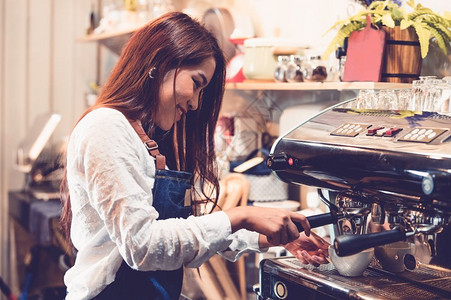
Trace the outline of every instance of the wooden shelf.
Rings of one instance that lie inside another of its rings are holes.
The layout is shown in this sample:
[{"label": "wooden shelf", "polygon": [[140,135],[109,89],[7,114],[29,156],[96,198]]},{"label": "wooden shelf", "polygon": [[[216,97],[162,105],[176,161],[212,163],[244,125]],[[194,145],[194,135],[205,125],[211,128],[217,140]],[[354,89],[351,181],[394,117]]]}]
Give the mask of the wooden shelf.
[{"label": "wooden shelf", "polygon": [[91,34],[77,39],[78,42],[89,42],[102,41],[102,40],[114,38],[119,37],[130,34],[137,30],[137,28],[131,28],[127,29],[113,32],[108,32],[97,34]]},{"label": "wooden shelf", "polygon": [[130,28],[122,30],[113,32],[107,32],[99,34],[93,34],[82,37],[77,39],[78,42],[98,42],[103,45],[107,47],[116,54],[120,55],[123,45],[128,41],[131,36],[138,28]]},{"label": "wooden shelf", "polygon": [[412,84],[402,83],[376,82],[309,82],[289,83],[285,83],[270,81],[245,81],[241,83],[226,83],[226,90],[301,90],[349,90],[372,89],[403,89],[410,88]]}]

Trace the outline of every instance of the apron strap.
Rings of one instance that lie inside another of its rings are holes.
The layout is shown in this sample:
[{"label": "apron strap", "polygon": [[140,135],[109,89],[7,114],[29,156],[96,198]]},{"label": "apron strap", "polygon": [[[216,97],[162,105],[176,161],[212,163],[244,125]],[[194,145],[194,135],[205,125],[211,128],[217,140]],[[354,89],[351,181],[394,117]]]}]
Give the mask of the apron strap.
[{"label": "apron strap", "polygon": [[164,155],[160,154],[158,147],[158,145],[155,140],[150,139],[146,133],[144,131],[141,124],[138,120],[129,120],[129,121],[131,125],[138,135],[151,156],[155,158],[156,160],[156,168],[159,170],[164,170],[165,168],[166,163],[166,159]]}]

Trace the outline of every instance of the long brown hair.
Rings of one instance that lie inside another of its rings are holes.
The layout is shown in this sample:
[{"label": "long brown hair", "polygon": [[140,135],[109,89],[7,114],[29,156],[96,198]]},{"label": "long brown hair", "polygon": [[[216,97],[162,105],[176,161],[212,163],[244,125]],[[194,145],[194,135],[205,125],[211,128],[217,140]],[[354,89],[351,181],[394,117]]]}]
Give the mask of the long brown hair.
[{"label": "long brown hair", "polygon": [[[224,56],[216,40],[208,30],[198,22],[185,14],[178,12],[173,12],[162,16],[136,31],[125,46],[119,59],[102,89],[95,105],[86,110],[79,120],[89,112],[100,107],[108,107],[121,111],[129,120],[140,120],[144,129],[151,138],[157,139],[162,153],[166,156],[168,166],[172,169],[178,168],[185,171],[194,173],[202,186],[214,186],[215,195],[203,193],[209,201],[215,201],[219,193],[219,188],[214,147],[214,132],[223,98],[225,82],[225,61]],[[182,67],[200,65],[205,59],[212,58],[216,61],[216,68],[210,83],[204,88],[199,97],[199,108],[195,111],[191,111],[168,132],[164,134],[164,139],[158,140],[155,134],[154,121],[160,86],[166,73],[175,69],[176,71]],[[68,239],[70,239],[70,228],[72,217],[70,199],[66,175],[61,183],[61,200],[63,205],[61,223]],[[151,79],[148,73],[153,70]]]}]

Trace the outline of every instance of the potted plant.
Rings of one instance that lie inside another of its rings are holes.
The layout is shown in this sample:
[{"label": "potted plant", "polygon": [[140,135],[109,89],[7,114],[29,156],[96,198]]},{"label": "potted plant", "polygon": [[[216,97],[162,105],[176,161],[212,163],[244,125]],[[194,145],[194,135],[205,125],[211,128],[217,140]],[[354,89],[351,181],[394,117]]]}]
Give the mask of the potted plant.
[{"label": "potted plant", "polygon": [[[366,18],[368,14],[371,18],[372,26],[378,29],[384,30],[387,34],[386,55],[386,63],[384,67],[384,72],[394,72],[389,68],[399,69],[401,66],[390,66],[390,64],[398,64],[403,63],[402,60],[413,60],[412,55],[395,54],[394,58],[390,58],[397,48],[402,49],[402,46],[417,46],[418,60],[420,61],[413,68],[418,76],[421,69],[421,60],[427,56],[429,49],[429,45],[430,41],[435,42],[446,55],[450,49],[451,41],[451,17],[448,11],[443,15],[436,13],[420,4],[416,4],[414,0],[409,0],[406,2],[407,8],[398,1],[366,1],[359,1],[366,7],[353,16],[347,18],[336,22],[327,32],[337,28],[338,32],[324,52],[324,57],[328,57],[333,51],[342,45],[352,32],[366,28]],[[396,72],[405,74],[406,70],[396,70]],[[395,41],[401,39],[403,42],[389,42],[391,39]],[[410,61],[409,64],[412,70],[412,64]]]}]

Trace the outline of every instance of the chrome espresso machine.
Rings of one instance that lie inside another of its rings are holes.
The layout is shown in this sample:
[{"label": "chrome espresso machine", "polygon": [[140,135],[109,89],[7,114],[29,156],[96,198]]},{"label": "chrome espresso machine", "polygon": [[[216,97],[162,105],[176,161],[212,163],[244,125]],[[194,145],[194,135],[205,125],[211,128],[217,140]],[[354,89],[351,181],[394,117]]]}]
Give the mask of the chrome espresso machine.
[{"label": "chrome espresso machine", "polygon": [[331,240],[337,256],[348,256],[370,248],[374,248],[374,257],[361,276],[349,277],[340,275],[332,263],[316,267],[301,264],[297,259],[289,256],[262,260],[260,264],[258,298],[263,299],[451,299],[451,251],[450,247],[451,193],[451,115],[446,113],[406,110],[359,108],[356,98],[327,109],[278,139],[272,149],[266,163],[282,181],[317,187],[321,199],[329,206],[330,212],[309,220],[312,227],[331,223],[334,227]]}]

